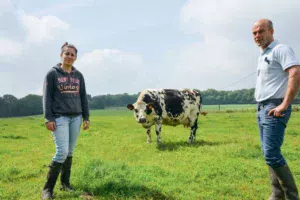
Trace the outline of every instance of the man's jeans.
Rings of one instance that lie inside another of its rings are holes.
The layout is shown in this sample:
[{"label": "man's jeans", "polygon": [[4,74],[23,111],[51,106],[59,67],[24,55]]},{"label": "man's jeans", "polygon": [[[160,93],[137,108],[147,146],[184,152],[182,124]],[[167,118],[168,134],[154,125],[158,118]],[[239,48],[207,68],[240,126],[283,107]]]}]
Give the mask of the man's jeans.
[{"label": "man's jeans", "polygon": [[79,136],[82,122],[82,116],[80,115],[78,116],[72,116],[74,117],[66,116],[62,116],[55,119],[56,127],[55,131],[53,132],[52,132],[54,139],[54,140],[56,147],[56,153],[53,158],[52,160],[60,163],[64,163],[65,159],[69,156],[72,156],[78,136]]},{"label": "man's jeans", "polygon": [[285,160],[281,153],[280,149],[284,139],[284,132],[289,119],[291,114],[291,104],[287,110],[283,112],[284,116],[282,117],[276,117],[272,115],[268,116],[268,112],[282,103],[282,99],[270,99],[265,101],[258,103],[257,110],[257,118],[260,135],[261,145],[266,162],[266,164],[274,168],[282,166],[286,164]]}]

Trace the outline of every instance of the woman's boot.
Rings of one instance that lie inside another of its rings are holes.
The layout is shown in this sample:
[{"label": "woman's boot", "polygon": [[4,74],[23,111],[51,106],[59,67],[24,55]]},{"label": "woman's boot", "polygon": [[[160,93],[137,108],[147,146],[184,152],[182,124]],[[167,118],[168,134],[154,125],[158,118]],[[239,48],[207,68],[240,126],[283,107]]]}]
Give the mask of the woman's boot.
[{"label": "woman's boot", "polygon": [[47,180],[44,186],[42,193],[42,198],[43,200],[48,199],[52,199],[53,197],[53,190],[59,174],[61,169],[62,164],[55,161],[52,161],[49,167],[50,168],[48,173],[47,176]]},{"label": "woman's boot", "polygon": [[73,191],[73,189],[70,185],[71,165],[72,167],[72,157],[67,157],[65,161],[62,165],[61,174],[61,190],[69,191]]}]

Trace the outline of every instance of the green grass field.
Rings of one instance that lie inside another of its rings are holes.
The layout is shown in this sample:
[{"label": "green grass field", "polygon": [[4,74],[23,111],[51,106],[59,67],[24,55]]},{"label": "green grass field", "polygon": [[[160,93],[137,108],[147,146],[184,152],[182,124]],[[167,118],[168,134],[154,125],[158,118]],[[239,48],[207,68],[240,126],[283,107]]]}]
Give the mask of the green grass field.
[{"label": "green grass field", "polygon": [[[132,112],[124,109],[91,111],[91,130],[81,132],[74,155],[71,182],[77,191],[72,193],[60,191],[58,181],[55,190],[55,199],[205,199],[252,200],[267,199],[270,192],[268,170],[264,162],[260,147],[258,131],[256,124],[255,112],[209,112],[206,117],[201,116],[195,144],[188,144],[189,129],[179,126],[175,127],[163,126],[162,133],[162,142],[161,146],[156,146],[156,136],[153,129],[152,134],[153,143],[147,145],[145,129],[135,122]],[[42,116],[4,119],[0,119],[0,199],[40,199],[42,188],[46,178],[47,167],[55,151],[51,133],[45,129]],[[294,112],[289,122],[283,147],[283,153],[289,164],[299,187],[300,184],[300,112]],[[208,107],[204,107],[206,111],[213,110]]]}]

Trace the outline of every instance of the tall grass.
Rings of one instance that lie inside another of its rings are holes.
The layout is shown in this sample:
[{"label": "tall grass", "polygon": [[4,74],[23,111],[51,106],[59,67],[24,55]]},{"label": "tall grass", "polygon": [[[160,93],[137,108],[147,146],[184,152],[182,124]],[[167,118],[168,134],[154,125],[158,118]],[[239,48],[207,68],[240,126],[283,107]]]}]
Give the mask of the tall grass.
[{"label": "tall grass", "polygon": [[[246,200],[267,199],[270,192],[268,173],[260,148],[258,131],[254,112],[210,112],[206,117],[200,116],[198,133],[194,144],[187,144],[189,130],[181,126],[175,127],[163,126],[162,135],[162,144],[157,147],[156,142],[146,144],[146,131],[134,121],[132,112],[124,109],[116,110],[97,110],[91,112],[91,128],[87,131],[82,131],[74,154],[71,181],[76,190],[72,193],[59,191],[59,181],[54,191],[56,199],[211,199]],[[51,159],[55,151],[52,136],[44,127],[44,121],[41,116],[4,119],[0,119],[0,199],[39,199]],[[297,184],[300,185],[300,146],[300,112],[294,112],[289,122],[282,150],[294,174]],[[154,142],[156,138],[153,130],[152,135]]]}]

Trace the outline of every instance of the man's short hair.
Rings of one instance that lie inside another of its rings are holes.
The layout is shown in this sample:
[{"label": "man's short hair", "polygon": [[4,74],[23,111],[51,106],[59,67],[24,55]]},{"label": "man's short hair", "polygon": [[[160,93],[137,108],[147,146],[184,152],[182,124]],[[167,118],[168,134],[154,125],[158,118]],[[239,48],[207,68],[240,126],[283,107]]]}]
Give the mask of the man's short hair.
[{"label": "man's short hair", "polygon": [[269,29],[273,29],[273,22],[271,20],[267,20],[268,27]]}]

